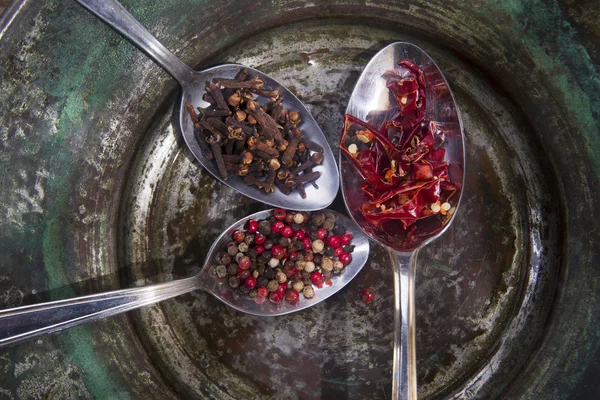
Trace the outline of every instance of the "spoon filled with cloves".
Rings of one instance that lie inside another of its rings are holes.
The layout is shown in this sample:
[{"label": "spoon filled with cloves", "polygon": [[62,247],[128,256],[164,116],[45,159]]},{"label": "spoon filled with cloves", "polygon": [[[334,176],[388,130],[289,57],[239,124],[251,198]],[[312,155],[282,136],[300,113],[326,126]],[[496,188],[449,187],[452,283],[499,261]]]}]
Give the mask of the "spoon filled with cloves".
[{"label": "spoon filled with cloves", "polygon": [[198,71],[190,68],[154,38],[121,4],[114,0],[76,0],[82,5],[133,43],[176,79],[182,88],[179,123],[185,143],[199,163],[217,179],[245,196],[266,204],[287,209],[317,210],[325,208],[332,203],[339,189],[339,178],[336,160],[321,129],[301,101],[279,82],[255,69],[237,64],[225,64]]}]

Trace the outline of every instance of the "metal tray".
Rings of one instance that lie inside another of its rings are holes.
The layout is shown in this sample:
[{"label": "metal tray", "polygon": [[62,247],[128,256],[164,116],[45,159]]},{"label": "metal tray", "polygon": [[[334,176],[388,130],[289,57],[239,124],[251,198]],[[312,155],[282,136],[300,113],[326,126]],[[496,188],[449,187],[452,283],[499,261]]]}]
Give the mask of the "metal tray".
[{"label": "metal tray", "polygon": [[[598,269],[598,220],[594,205],[599,193],[600,153],[597,110],[600,106],[593,24],[569,2],[558,5],[448,1],[376,2],[159,2],[129,1],[123,4],[167,46],[191,65],[201,68],[223,62],[239,62],[262,70],[289,86],[308,106],[335,148],[347,99],[362,68],[377,50],[396,39],[416,43],[430,53],[446,73],[463,114],[467,143],[468,167],[464,205],[449,232],[422,251],[417,272],[417,352],[419,393],[422,399],[528,399],[591,398],[600,388],[594,377],[600,332]],[[175,82],[141,53],[73,1],[50,0],[43,2],[18,1],[11,4],[0,20],[0,206],[0,307],[5,308],[195,274],[212,239],[235,219],[264,208],[217,183],[193,161],[172,121],[178,95]],[[0,351],[0,398],[49,398],[388,399],[391,392],[393,270],[383,249],[373,244],[369,265],[341,293],[312,309],[284,317],[263,318],[241,315],[201,292]],[[378,292],[370,306],[360,302],[360,290],[369,285]],[[333,205],[342,210],[340,198]]]}]

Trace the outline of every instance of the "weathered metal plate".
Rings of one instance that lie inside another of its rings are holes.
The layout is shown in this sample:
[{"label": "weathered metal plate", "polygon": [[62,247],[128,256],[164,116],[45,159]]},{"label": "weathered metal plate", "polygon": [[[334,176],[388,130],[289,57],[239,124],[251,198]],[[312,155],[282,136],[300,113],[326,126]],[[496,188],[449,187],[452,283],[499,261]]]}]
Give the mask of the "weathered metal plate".
[{"label": "weathered metal plate", "polygon": [[[467,176],[463,207],[450,230],[420,253],[417,277],[417,351],[419,391],[421,398],[565,398],[572,392],[598,344],[597,233],[588,224],[597,220],[592,201],[597,196],[600,146],[597,137],[598,81],[589,78],[594,59],[583,57],[586,43],[562,28],[552,38],[543,36],[548,17],[557,24],[566,18],[551,6],[505,6],[483,2],[476,7],[458,2],[368,3],[320,2],[318,6],[302,2],[202,3],[167,2],[155,5],[125,0],[124,5],[169,47],[193,66],[204,67],[225,61],[247,64],[274,76],[306,102],[334,147],[339,136],[343,112],[354,82],[371,55],[385,44],[397,40],[413,41],[432,55],[445,72],[461,107],[467,140]],[[49,1],[42,4],[14,3],[0,27],[0,119],[1,133],[0,306],[5,307],[192,275],[219,231],[242,216],[263,207],[218,184],[193,161],[172,121],[178,94],[174,81],[125,41],[73,2]],[[373,244],[370,265],[341,293],[312,309],[292,315],[267,319],[238,314],[204,293],[194,293],[118,317],[0,351],[0,398],[56,397],[65,398],[321,398],[384,399],[390,396],[392,343],[392,272],[384,250]],[[368,306],[360,301],[359,292],[365,286],[375,287],[377,299]]]}]

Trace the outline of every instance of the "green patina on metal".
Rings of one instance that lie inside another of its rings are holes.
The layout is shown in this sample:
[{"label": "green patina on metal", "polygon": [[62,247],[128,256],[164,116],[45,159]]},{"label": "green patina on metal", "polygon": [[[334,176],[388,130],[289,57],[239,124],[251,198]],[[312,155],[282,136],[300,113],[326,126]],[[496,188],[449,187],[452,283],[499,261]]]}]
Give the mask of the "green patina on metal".
[{"label": "green patina on metal", "polygon": [[575,29],[565,18],[556,2],[535,1],[523,2],[515,0],[490,1],[490,8],[504,10],[516,24],[526,24],[520,35],[521,40],[528,50],[537,67],[545,74],[552,78],[551,82],[556,86],[556,91],[564,96],[564,104],[567,114],[572,116],[581,128],[582,136],[587,140],[590,153],[590,160],[594,161],[596,174],[600,177],[600,139],[598,121],[598,113],[600,109],[600,79],[596,68],[587,50],[579,41]]},{"label": "green patina on metal", "polygon": [[[111,94],[111,86],[103,86],[110,75],[111,64],[117,56],[105,58],[105,54],[115,54],[107,50],[106,43],[92,40],[96,31],[92,28],[83,33],[74,31],[71,36],[72,41],[80,43],[72,48],[88,52],[82,65],[81,55],[63,50],[61,46],[57,46],[59,54],[58,61],[59,79],[48,82],[46,89],[51,95],[64,99],[64,106],[61,111],[57,132],[52,136],[47,137],[42,146],[40,153],[47,155],[50,175],[47,181],[47,193],[48,199],[43,217],[44,231],[42,235],[43,259],[49,289],[54,301],[76,295],[72,287],[68,286],[71,281],[65,268],[69,261],[64,251],[65,221],[70,215],[71,180],[77,166],[73,162],[73,150],[70,144],[72,137],[80,134],[85,123],[84,117],[91,104],[79,94],[89,92],[86,88],[92,86],[91,92],[98,93],[97,88],[103,89],[96,97],[97,103],[106,102],[106,97]],[[86,387],[96,399],[129,398],[128,393],[121,384],[119,379],[111,374],[101,352],[95,351],[93,330],[88,326],[82,326],[68,331],[62,335],[70,359],[83,373]],[[106,68],[90,67],[97,59],[109,60]],[[96,43],[91,48],[89,43]]]}]

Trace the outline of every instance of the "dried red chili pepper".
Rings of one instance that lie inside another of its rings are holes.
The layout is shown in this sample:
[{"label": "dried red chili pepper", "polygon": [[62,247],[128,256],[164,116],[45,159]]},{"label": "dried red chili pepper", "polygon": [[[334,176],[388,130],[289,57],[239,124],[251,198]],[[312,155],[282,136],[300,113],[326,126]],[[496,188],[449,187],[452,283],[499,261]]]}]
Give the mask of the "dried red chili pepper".
[{"label": "dried red chili pepper", "polygon": [[449,180],[448,165],[444,160],[446,150],[440,147],[444,141],[443,130],[433,121],[425,120],[427,90],[422,70],[410,60],[400,60],[396,69],[388,71],[383,75],[390,95],[390,103],[398,105],[384,114],[392,117],[384,121],[377,130],[370,121],[363,121],[346,113],[340,144],[341,151],[364,180],[361,188],[366,197],[359,209],[366,223],[379,232],[385,234],[391,241],[395,238],[408,242],[441,229],[449,219],[453,211],[449,202],[456,190],[456,185]]}]

